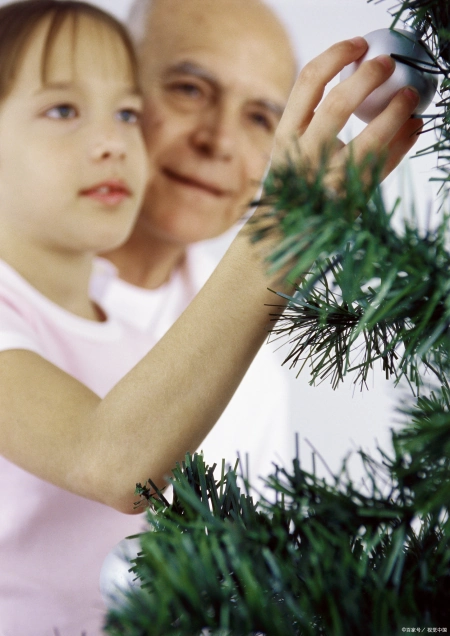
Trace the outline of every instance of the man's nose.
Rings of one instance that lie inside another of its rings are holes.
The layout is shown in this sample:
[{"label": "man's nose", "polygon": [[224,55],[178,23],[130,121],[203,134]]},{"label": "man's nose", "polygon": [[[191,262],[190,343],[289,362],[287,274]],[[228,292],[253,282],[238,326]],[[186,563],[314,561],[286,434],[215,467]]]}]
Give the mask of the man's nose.
[{"label": "man's nose", "polygon": [[233,158],[236,149],[238,138],[238,115],[231,105],[217,104],[209,108],[207,112],[202,112],[192,133],[191,140],[196,149],[204,155],[227,161]]}]

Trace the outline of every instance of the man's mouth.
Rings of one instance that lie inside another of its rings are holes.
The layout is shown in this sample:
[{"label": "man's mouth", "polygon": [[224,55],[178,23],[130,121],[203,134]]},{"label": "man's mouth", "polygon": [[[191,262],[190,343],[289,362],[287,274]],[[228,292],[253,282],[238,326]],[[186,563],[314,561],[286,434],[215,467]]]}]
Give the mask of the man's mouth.
[{"label": "man's mouth", "polygon": [[225,190],[211,183],[177,173],[167,168],[163,168],[162,173],[171,180],[186,186],[203,191],[217,197],[223,197],[229,193]]}]

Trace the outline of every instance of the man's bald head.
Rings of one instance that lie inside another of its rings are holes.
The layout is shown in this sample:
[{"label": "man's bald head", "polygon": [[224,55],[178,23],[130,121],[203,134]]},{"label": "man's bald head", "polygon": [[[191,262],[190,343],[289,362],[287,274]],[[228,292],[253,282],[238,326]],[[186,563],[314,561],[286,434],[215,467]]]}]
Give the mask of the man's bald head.
[{"label": "man's bald head", "polygon": [[256,30],[266,39],[268,49],[277,52],[277,56],[284,60],[286,71],[291,72],[293,83],[297,70],[297,65],[293,48],[286,30],[275,12],[261,0],[134,0],[130,10],[127,23],[139,52],[145,47],[150,46],[153,50],[159,46],[161,39],[168,40],[172,32],[175,37],[176,28],[168,29],[168,22],[190,23],[201,31],[218,22],[223,39],[227,37],[226,28],[245,34],[250,39]]}]

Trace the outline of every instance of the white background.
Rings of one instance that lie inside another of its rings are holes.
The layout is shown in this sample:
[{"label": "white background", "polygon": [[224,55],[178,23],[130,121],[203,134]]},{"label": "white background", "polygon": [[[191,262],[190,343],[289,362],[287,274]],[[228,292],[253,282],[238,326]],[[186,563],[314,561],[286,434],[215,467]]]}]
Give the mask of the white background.
[{"label": "white background", "polygon": [[[376,445],[375,438],[384,448],[388,448],[389,428],[398,417],[394,407],[405,392],[401,389],[393,389],[392,383],[386,382],[381,371],[374,372],[369,390],[361,392],[350,383],[333,392],[328,383],[317,387],[309,387],[306,371],[298,380],[293,371],[286,371],[293,388],[293,429],[299,433],[303,465],[309,469],[311,465],[311,452],[307,439],[318,450],[332,469],[336,470],[349,450],[360,447],[373,451]],[[269,4],[275,8],[285,23],[294,43],[302,65],[310,59],[338,40],[365,34],[379,28],[388,27],[392,20],[387,10],[394,4],[394,0],[367,3],[363,0],[269,0]],[[405,198],[410,197],[413,181],[416,192],[420,194],[420,208],[424,209],[433,196],[427,182],[433,165],[430,159],[415,159],[407,162],[407,171],[412,173],[406,180],[401,170],[387,180],[388,199],[393,199],[400,194]],[[126,0],[97,0],[97,4],[110,11],[120,18],[125,18],[130,2]],[[360,129],[362,124],[353,117],[345,136]],[[356,465],[351,469],[356,478],[361,474]],[[319,461],[318,467],[322,474],[326,471]],[[406,190],[400,185],[406,182]],[[426,146],[431,141],[427,137]]]}]

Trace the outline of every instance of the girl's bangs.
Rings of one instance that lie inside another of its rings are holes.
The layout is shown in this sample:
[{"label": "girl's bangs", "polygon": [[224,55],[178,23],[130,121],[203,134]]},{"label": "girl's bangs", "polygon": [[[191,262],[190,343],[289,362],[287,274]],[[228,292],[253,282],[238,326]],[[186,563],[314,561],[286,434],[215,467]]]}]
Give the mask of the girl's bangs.
[{"label": "girl's bangs", "polygon": [[62,50],[64,56],[69,56],[72,77],[82,77],[86,70],[86,57],[80,53],[80,47],[89,47],[89,58],[95,61],[96,66],[101,65],[104,75],[116,75],[123,70],[134,86],[138,89],[139,83],[138,74],[134,56],[134,51],[128,47],[127,42],[116,29],[111,29],[109,24],[81,13],[73,12],[64,14],[54,14],[47,28],[43,48],[41,64],[41,79],[43,86],[51,80],[53,63],[60,60]]},{"label": "girl's bangs", "polygon": [[62,40],[60,36],[64,33],[64,45],[67,50],[67,28],[69,32],[69,41],[73,64],[73,71],[82,73],[83,69],[77,69],[77,48],[80,34],[87,28],[92,29],[96,55],[94,59],[101,59],[100,54],[105,58],[105,68],[112,65],[109,61],[128,65],[130,76],[133,84],[139,89],[139,77],[133,44],[124,26],[113,17],[96,6],[74,0],[25,0],[0,7],[0,99],[6,98],[13,86],[30,42],[40,29],[44,27],[45,31],[41,66],[41,80],[45,85],[51,73],[52,61],[60,50]]}]

